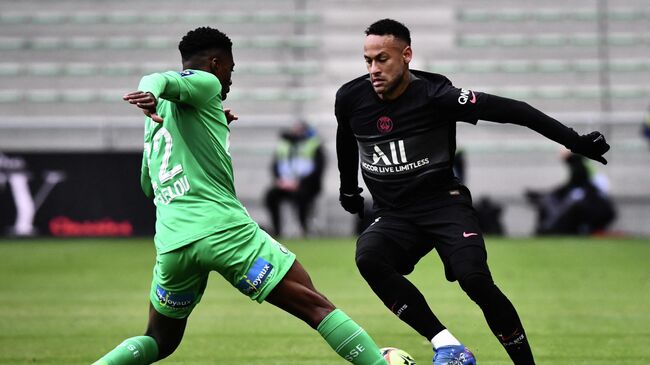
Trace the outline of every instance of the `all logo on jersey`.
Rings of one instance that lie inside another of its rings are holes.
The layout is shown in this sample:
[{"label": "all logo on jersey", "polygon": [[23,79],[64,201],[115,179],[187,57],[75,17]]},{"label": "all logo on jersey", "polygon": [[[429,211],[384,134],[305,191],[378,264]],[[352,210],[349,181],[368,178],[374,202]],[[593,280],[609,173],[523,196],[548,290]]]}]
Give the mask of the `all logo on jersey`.
[{"label": "all logo on jersey", "polygon": [[462,105],[466,104],[468,101],[472,104],[475,104],[477,100],[476,96],[473,91],[465,89],[461,89],[459,98],[458,99],[458,103]]},{"label": "all logo on jersey", "polygon": [[407,172],[418,169],[429,164],[429,158],[425,157],[409,163],[405,146],[405,141],[400,139],[381,144],[374,144],[368,152],[372,152],[371,159],[361,162],[361,167],[368,172],[382,174],[398,174]]},{"label": "all logo on jersey", "polygon": [[392,141],[388,143],[389,148],[390,152],[390,158],[376,145],[374,146],[373,161],[373,165],[375,165],[381,160],[384,166],[389,166],[395,164],[406,163],[408,162],[405,149],[403,140],[399,140],[397,141]]},{"label": "all logo on jersey", "polygon": [[189,70],[185,70],[179,73],[181,76],[182,77],[189,76],[194,74],[194,72]]},{"label": "all logo on jersey", "polygon": [[377,124],[377,128],[380,133],[385,134],[391,132],[393,128],[393,123],[392,119],[387,116],[383,116],[378,119]]}]

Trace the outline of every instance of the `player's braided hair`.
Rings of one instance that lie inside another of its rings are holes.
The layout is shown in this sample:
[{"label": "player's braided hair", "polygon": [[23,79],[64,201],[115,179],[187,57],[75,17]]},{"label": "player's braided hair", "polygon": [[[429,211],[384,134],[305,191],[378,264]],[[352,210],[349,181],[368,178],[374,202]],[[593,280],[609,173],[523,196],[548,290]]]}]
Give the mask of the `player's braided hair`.
[{"label": "player's braided hair", "polygon": [[396,38],[400,39],[404,41],[409,45],[411,44],[410,30],[402,23],[388,18],[379,20],[372,24],[366,29],[365,34],[368,35],[377,35],[381,36],[388,35],[392,35]]},{"label": "player's braided hair", "polygon": [[216,29],[208,27],[200,27],[190,31],[183,37],[178,46],[180,52],[183,60],[187,60],[193,56],[202,52],[213,49],[217,49],[226,51],[230,53],[232,52],[232,42],[228,36],[222,32]]}]

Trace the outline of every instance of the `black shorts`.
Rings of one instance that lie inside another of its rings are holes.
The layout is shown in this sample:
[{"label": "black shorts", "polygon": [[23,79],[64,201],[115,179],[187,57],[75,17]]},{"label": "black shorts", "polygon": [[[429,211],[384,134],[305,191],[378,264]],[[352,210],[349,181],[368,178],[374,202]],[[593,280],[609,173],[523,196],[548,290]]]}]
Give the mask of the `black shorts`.
[{"label": "black shorts", "polygon": [[418,261],[435,248],[443,263],[447,280],[454,281],[461,276],[473,272],[481,272],[489,275],[485,245],[476,212],[473,207],[470,191],[463,186],[437,193],[431,201],[397,210],[379,210],[374,221],[359,237],[357,244],[357,253],[369,250],[377,250],[402,257],[401,273],[406,275],[411,272]]}]

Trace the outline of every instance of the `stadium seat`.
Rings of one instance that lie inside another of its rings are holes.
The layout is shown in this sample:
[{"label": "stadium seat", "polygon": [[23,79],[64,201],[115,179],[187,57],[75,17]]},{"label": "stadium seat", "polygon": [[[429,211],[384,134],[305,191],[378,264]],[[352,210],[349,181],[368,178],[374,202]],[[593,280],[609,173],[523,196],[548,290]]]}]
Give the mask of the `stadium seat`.
[{"label": "stadium seat", "polygon": [[164,24],[172,22],[177,23],[194,24],[198,22],[217,23],[257,23],[261,24],[268,23],[315,23],[321,21],[321,16],[317,14],[308,12],[296,12],[290,13],[274,11],[261,12],[252,14],[240,11],[215,14],[189,13],[183,13],[164,11],[160,11],[145,13],[140,13],[136,11],[128,11],[106,12],[80,10],[70,13],[45,11],[41,12],[9,12],[0,14],[0,25],[7,24],[56,25],[75,24],[136,24],[140,23],[153,24]]},{"label": "stadium seat", "polygon": [[12,37],[0,37],[0,51],[5,51],[21,49],[25,48],[27,44],[26,40],[24,38]]},{"label": "stadium seat", "polygon": [[0,90],[0,103],[16,103],[21,101],[23,97],[22,91],[10,89],[12,90],[8,90],[4,89],[6,90]]},{"label": "stadium seat", "polygon": [[99,73],[99,65],[91,63],[68,63],[63,66],[63,71],[65,75],[74,76],[95,76]]},{"label": "stadium seat", "polygon": [[528,73],[532,71],[533,67],[531,63],[527,61],[508,61],[502,62],[499,66],[499,70],[506,73]]},{"label": "stadium seat", "polygon": [[[457,12],[456,18],[461,22],[481,23],[486,22],[519,23],[534,21],[539,22],[597,22],[599,16],[598,12],[592,9],[584,8],[580,9],[552,8],[536,8],[535,10],[521,9],[511,9],[507,11],[501,10],[485,10],[481,9],[475,10],[462,10]],[[639,11],[635,9],[616,9],[607,12],[607,19],[616,22],[632,22],[645,21],[650,16],[647,11]]]},{"label": "stadium seat", "polygon": [[39,103],[52,103],[62,101],[60,93],[55,90],[45,89],[40,89],[36,90],[29,90],[25,93],[25,97],[26,101],[30,102]]},{"label": "stadium seat", "polygon": [[69,15],[68,21],[73,24],[97,24],[105,22],[105,18],[104,14],[102,14],[95,12],[76,12]]},{"label": "stadium seat", "polygon": [[97,49],[101,47],[103,43],[101,39],[96,37],[72,37],[65,42],[61,39],[54,39],[58,48],[62,49],[66,49],[89,50]]},{"label": "stadium seat", "polygon": [[533,70],[542,73],[563,73],[568,72],[571,70],[569,61],[559,60],[546,60],[542,61],[539,61],[534,64]]},{"label": "stadium seat", "polygon": [[68,18],[65,13],[51,12],[47,12],[45,13],[36,13],[29,18],[33,24],[38,25],[48,25],[61,24],[66,22]]},{"label": "stadium seat", "polygon": [[567,45],[567,38],[560,34],[540,34],[540,35],[532,39],[532,45],[542,47],[561,47]]},{"label": "stadium seat", "polygon": [[12,25],[19,24],[27,24],[30,17],[28,13],[19,13],[5,12],[0,14],[0,24]]},{"label": "stadium seat", "polygon": [[62,69],[61,64],[51,63],[34,63],[29,65],[29,74],[35,76],[51,76],[58,75],[62,73]]},{"label": "stadium seat", "polygon": [[535,98],[546,99],[565,99],[571,96],[571,91],[567,87],[561,86],[559,87],[540,87],[530,91],[532,95],[531,96]]},{"label": "stadium seat", "polygon": [[540,9],[532,14],[531,19],[540,22],[557,22],[564,21],[568,19],[570,15],[566,10],[552,9]]},{"label": "stadium seat", "polygon": [[16,76],[23,72],[23,68],[21,64],[19,63],[14,62],[10,62],[8,63],[0,63],[0,76]]}]

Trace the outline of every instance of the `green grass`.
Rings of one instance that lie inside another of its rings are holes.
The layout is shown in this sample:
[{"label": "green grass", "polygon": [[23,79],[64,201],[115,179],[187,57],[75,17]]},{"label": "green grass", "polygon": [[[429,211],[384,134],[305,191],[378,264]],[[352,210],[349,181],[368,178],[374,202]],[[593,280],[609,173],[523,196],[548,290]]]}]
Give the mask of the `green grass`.
[{"label": "green grass", "polygon": [[[496,282],[515,304],[526,327],[538,363],[555,365],[642,364],[650,358],[650,241],[637,239],[505,239],[489,238],[488,242],[489,260]],[[153,244],[147,239],[137,240],[36,240],[0,241],[0,364],[89,364],[126,338],[143,333],[146,324],[149,287],[154,256]],[[240,294],[217,275],[213,275],[203,300],[190,318],[183,344],[164,364],[300,364],[321,365],[344,364],[314,331],[299,321],[268,304],[258,305]],[[429,364],[432,353],[428,343],[384,308],[357,272],[353,262],[353,239],[285,241],[310,272],[316,286],[364,327],[381,346],[400,347],[411,353],[421,364]],[[474,351],[481,365],[511,364],[489,331],[480,311],[455,284],[446,282],[437,255],[433,253],[421,261],[411,278],[423,291],[433,309],[450,330]]]}]

